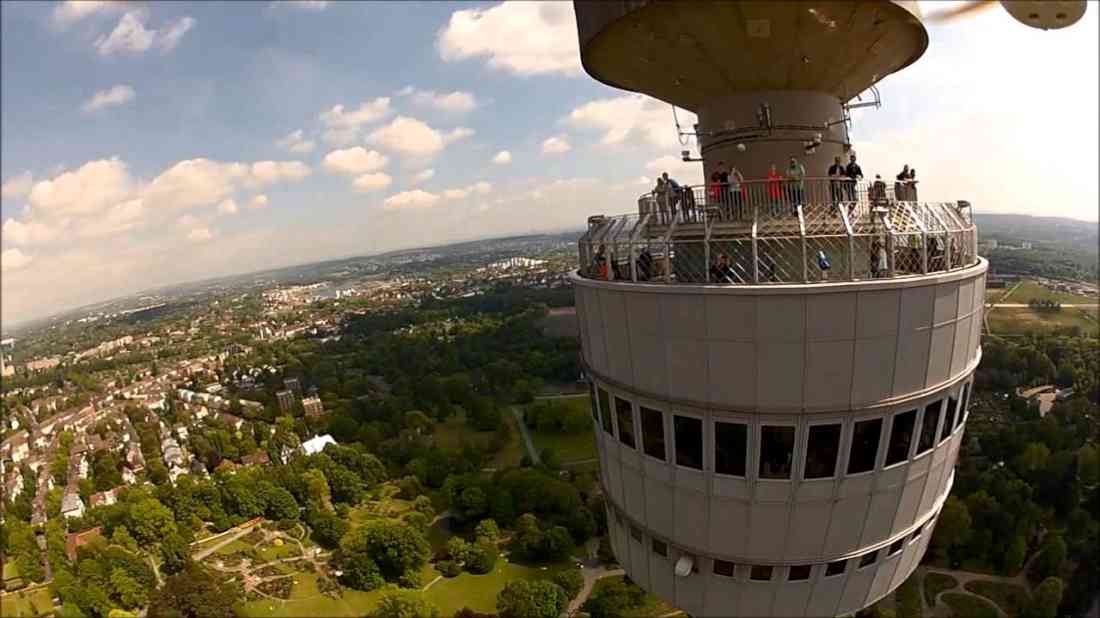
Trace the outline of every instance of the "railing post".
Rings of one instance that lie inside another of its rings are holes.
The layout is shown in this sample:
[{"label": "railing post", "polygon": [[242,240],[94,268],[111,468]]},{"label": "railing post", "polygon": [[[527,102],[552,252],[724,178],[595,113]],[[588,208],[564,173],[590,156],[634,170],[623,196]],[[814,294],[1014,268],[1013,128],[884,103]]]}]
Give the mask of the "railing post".
[{"label": "railing post", "polygon": [[754,283],[760,283],[759,272],[759,259],[758,250],[757,227],[757,219],[758,215],[757,211],[757,207],[754,203],[753,208],[753,219],[751,231],[752,262],[753,264],[752,277]]},{"label": "railing post", "polygon": [[802,278],[804,283],[809,283],[808,253],[805,224],[802,205],[796,205],[796,213],[798,217],[802,259]]}]

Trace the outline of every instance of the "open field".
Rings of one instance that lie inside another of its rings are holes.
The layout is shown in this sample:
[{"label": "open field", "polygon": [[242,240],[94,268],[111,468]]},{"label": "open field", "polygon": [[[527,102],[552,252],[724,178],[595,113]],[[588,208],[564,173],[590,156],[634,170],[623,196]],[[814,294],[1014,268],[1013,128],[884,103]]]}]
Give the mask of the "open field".
[{"label": "open field", "polygon": [[[575,433],[541,432],[532,427],[529,422],[529,431],[536,449],[540,451],[549,448],[554,450],[563,464],[597,458],[598,454],[596,448],[595,439],[591,430],[591,425],[586,426],[585,430]],[[587,415],[591,414],[589,397],[587,393],[574,397],[565,397],[553,400],[558,404],[567,406]]]},{"label": "open field", "polygon": [[941,598],[951,609],[955,618],[999,618],[999,615],[993,605],[978,598],[970,595],[956,592],[949,592],[944,594]]},{"label": "open field", "polygon": [[22,591],[0,595],[0,616],[7,618],[21,618],[46,615],[51,614],[53,610],[52,596],[48,586],[43,586],[28,592]]},{"label": "open field", "polygon": [[437,606],[441,616],[450,616],[464,607],[485,613],[494,613],[496,609],[496,597],[508,582],[518,579],[527,578],[536,579],[542,577],[540,569],[499,560],[492,572],[482,575],[475,575],[465,572],[454,578],[444,578],[432,586],[425,594],[425,598]]},{"label": "open field", "polygon": [[999,301],[1004,302],[1027,304],[1030,300],[1040,300],[1058,302],[1064,304],[1097,304],[1098,299],[1094,296],[1079,295],[1053,291],[1032,280],[1026,280],[1019,285],[1007,300]]},{"label": "open field", "polygon": [[[465,443],[474,443],[487,444],[492,437],[493,432],[479,432],[474,430],[466,424],[464,414],[450,417],[443,423],[435,424],[433,436],[436,445],[441,448],[460,450]],[[503,422],[508,423],[512,430],[510,439],[507,445],[495,455],[489,465],[497,468],[514,467],[518,466],[523,456],[522,439],[511,415],[506,412],[503,416]]]},{"label": "open field", "polygon": [[1094,308],[1089,309],[1064,307],[1059,311],[1038,311],[1028,308],[1007,308],[1003,307],[994,309],[988,312],[988,323],[993,334],[1004,335],[1020,335],[1030,333],[1052,332],[1080,327],[1082,333],[1096,336],[1100,330],[1097,319],[1098,310]]}]

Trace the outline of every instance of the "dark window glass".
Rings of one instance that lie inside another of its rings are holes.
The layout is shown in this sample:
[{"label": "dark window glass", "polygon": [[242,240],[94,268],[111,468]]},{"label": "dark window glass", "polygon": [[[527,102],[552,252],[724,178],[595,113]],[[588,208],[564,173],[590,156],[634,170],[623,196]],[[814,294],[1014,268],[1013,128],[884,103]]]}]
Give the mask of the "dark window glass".
[{"label": "dark window glass", "polygon": [[931,449],[934,444],[938,427],[941,406],[943,402],[940,400],[926,406],[922,423],[920,437],[918,441],[917,454],[923,453]]},{"label": "dark window glass", "polygon": [[608,393],[602,389],[598,389],[598,396],[602,426],[605,432],[610,435],[614,435],[613,427],[611,417],[611,411]]},{"label": "dark window glass", "polygon": [[825,572],[826,577],[843,574],[845,571],[847,560],[840,560],[827,564]]},{"label": "dark window glass", "polygon": [[750,572],[750,579],[760,581],[771,581],[773,566],[758,566],[752,566]]},{"label": "dark window glass", "polygon": [[667,556],[667,545],[663,542],[654,539],[652,542],[652,548],[653,552],[661,556]]},{"label": "dark window glass", "polygon": [[811,479],[833,477],[835,473],[839,447],[841,428],[840,424],[810,426],[807,444],[806,466],[804,478]]},{"label": "dark window glass", "polygon": [[904,539],[900,539],[891,544],[888,551],[888,555],[892,555],[896,554],[901,551],[904,545]]},{"label": "dark window glass", "polygon": [[717,473],[744,477],[746,473],[747,425],[738,423],[732,423],[716,422],[715,427],[715,451],[716,455],[715,468]]},{"label": "dark window glass", "polygon": [[963,386],[960,411],[956,420],[957,424],[961,424],[965,419],[968,410],[970,391],[970,383],[968,383]]},{"label": "dark window glass", "polygon": [[945,419],[940,432],[940,441],[942,441],[949,436],[954,426],[956,411],[958,404],[958,399],[955,397],[949,397],[947,407]]},{"label": "dark window glass", "polygon": [[872,565],[876,562],[878,553],[879,552],[875,551],[870,553],[863,556],[860,560],[859,564],[859,568],[863,568]]},{"label": "dark window glass", "polygon": [[635,448],[634,430],[632,406],[630,402],[620,398],[616,397],[615,401],[618,424],[619,440],[624,444],[632,448]]},{"label": "dark window glass", "polygon": [[674,424],[676,455],[676,464],[682,466],[701,470],[703,466],[702,432],[702,423],[700,419],[675,415]]},{"label": "dark window glass", "polygon": [[811,574],[812,565],[797,565],[789,567],[788,574],[788,581],[801,581],[808,580]]},{"label": "dark window glass", "polygon": [[923,531],[924,526],[923,524],[917,528],[913,533],[910,539],[911,541],[914,540],[918,539]]},{"label": "dark window glass", "polygon": [[906,460],[909,452],[917,411],[911,410],[893,417],[891,431],[886,458],[885,465],[889,466]]},{"label": "dark window glass", "polygon": [[793,427],[771,426],[763,426],[761,437],[760,479],[789,479],[793,452],[795,431]]},{"label": "dark window glass", "polygon": [[718,575],[729,577],[734,577],[734,563],[721,560],[715,560],[713,566],[713,572]]},{"label": "dark window glass", "polygon": [[596,397],[594,384],[589,383],[590,398],[592,417],[597,423],[599,418],[598,414],[597,401]]},{"label": "dark window glass", "polygon": [[665,444],[663,418],[662,412],[645,407],[640,407],[643,445],[645,454],[664,461],[666,456],[665,451]]},{"label": "dark window glass", "polygon": [[847,470],[847,474],[853,474],[870,471],[874,468],[882,430],[883,419],[872,419],[855,423]]},{"label": "dark window glass", "polygon": [[630,533],[632,538],[640,543],[642,540],[642,533],[640,529],[635,526],[631,525],[630,528]]}]

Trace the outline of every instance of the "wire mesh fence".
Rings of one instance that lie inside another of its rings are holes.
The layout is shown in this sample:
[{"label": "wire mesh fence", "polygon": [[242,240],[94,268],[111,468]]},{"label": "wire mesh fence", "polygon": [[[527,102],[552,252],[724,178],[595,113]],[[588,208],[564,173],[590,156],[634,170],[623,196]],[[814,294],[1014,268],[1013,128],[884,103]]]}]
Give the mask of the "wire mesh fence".
[{"label": "wire mesh fence", "polygon": [[[579,274],[590,278],[650,283],[734,284],[826,282],[909,276],[966,267],[977,262],[975,230],[966,203],[927,203],[894,199],[901,193],[879,181],[868,183],[809,178],[799,183],[781,179],[722,185],[710,185],[643,195],[638,199],[638,213],[613,217],[591,216],[588,229],[578,242]],[[915,197],[915,189],[905,186],[903,197]]]}]

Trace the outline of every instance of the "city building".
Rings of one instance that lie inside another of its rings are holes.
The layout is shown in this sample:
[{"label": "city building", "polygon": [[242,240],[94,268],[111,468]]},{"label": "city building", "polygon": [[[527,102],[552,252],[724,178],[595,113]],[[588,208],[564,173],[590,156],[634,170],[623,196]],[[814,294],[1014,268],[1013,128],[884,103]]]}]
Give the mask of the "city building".
[{"label": "city building", "polygon": [[324,415],[324,410],[322,402],[320,398],[315,396],[311,396],[303,399],[302,402],[303,408],[306,416],[313,417],[318,417]]},{"label": "city building", "polygon": [[85,510],[85,506],[76,489],[75,486],[71,486],[66,489],[62,499],[61,510],[62,517],[71,518],[77,518],[82,516]]},{"label": "city building", "polygon": [[334,445],[338,443],[328,434],[323,434],[325,435],[316,436],[302,443],[301,446],[302,452],[307,455],[312,455],[322,452],[327,445],[332,444]]},{"label": "city building", "polygon": [[276,391],[276,397],[280,411],[284,414],[289,414],[293,408],[293,405],[295,400],[294,393],[289,390]]},{"label": "city building", "polygon": [[302,397],[302,389],[298,378],[286,378],[283,380],[284,388],[291,391],[298,397]]},{"label": "city building", "polygon": [[[580,266],[572,276],[582,343],[582,364],[589,381],[611,547],[630,579],[691,616],[816,616],[853,614],[889,594],[910,576],[925,552],[940,510],[952,487],[974,371],[981,357],[980,338],[987,262],[976,254],[976,232],[966,203],[928,203],[873,183],[818,180],[836,156],[847,162],[852,151],[847,132],[851,98],[920,58],[929,40],[915,1],[819,3],[812,7],[797,3],[722,3],[575,1],[582,64],[588,73],[606,84],[645,93],[697,113],[702,178],[730,163],[746,176],[738,195],[689,186],[671,202],[640,196],[636,212],[619,217],[593,216],[578,245]],[[811,172],[803,183],[775,192],[763,181],[771,164],[797,157]]]}]

